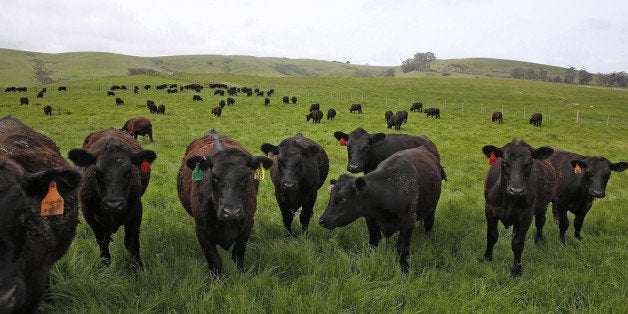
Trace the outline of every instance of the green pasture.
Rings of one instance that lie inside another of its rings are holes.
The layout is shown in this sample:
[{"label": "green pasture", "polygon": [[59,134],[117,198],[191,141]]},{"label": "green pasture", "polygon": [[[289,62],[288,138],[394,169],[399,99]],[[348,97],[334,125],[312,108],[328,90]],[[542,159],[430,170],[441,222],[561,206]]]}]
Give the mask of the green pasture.
[{"label": "green pasture", "polygon": [[[87,133],[111,126],[119,128],[131,117],[144,116],[152,120],[155,142],[139,137],[140,145],[156,152],[151,181],[143,200],[144,212],[140,242],[146,271],[134,275],[130,256],[123,248],[123,229],[113,236],[111,268],[101,266],[94,237],[86,223],[81,223],[68,254],[53,266],[50,292],[41,312],[206,313],[229,312],[327,313],[348,312],[501,312],[627,312],[628,308],[628,173],[612,173],[605,199],[596,200],[584,223],[581,242],[573,238],[573,225],[568,229],[565,246],[558,241],[558,229],[548,208],[544,245],[534,245],[530,227],[523,255],[523,276],[513,280],[508,273],[513,259],[510,243],[512,229],[501,228],[493,263],[479,263],[486,244],[483,190],[483,181],[489,165],[480,148],[485,145],[501,146],[517,137],[536,147],[549,146],[588,155],[602,155],[614,162],[628,160],[628,90],[501,79],[448,77],[424,78],[371,78],[267,77],[232,75],[176,74],[172,76],[124,76],[72,79],[48,86],[44,98],[35,98],[42,86],[29,85],[27,93],[0,93],[0,116],[12,115],[56,141],[65,157],[70,149],[80,147]],[[449,180],[444,182],[432,235],[424,235],[421,223],[416,226],[411,245],[409,274],[401,275],[396,254],[396,235],[384,240],[376,250],[369,247],[365,222],[361,219],[344,228],[328,231],[316,223],[330,198],[324,187],[320,191],[308,234],[301,234],[298,218],[293,221],[294,238],[285,238],[269,175],[260,184],[255,225],[246,253],[243,273],[237,271],[227,252],[220,250],[225,268],[223,276],[211,277],[194,233],[193,220],[180,205],[176,191],[176,177],[186,146],[212,128],[239,141],[253,154],[261,155],[260,145],[265,142],[276,143],[299,132],[323,145],[330,158],[330,179],[346,173],[347,148],[339,146],[332,133],[340,129],[347,133],[360,126],[371,132],[425,134],[437,145]],[[269,106],[264,106],[264,97],[235,95],[236,105],[225,107],[221,118],[209,114],[222,98],[206,87],[201,93],[202,102],[192,102],[193,90],[171,94],[155,89],[155,84],[204,84],[212,82],[276,91]],[[412,112],[400,131],[385,128],[384,111],[408,110],[413,101],[441,109],[441,119],[426,118],[424,113]],[[316,124],[304,121],[311,103],[319,103],[323,112],[332,107],[338,111],[337,119]],[[111,85],[125,85],[130,89],[115,92],[126,104],[119,106],[105,93]],[[167,106],[165,115],[151,115],[145,105],[148,99]],[[544,114],[543,128],[532,127],[527,120],[533,111]],[[504,111],[504,125],[490,123],[492,111]],[[349,114],[351,103],[362,103],[363,114]],[[297,96],[297,104],[283,104],[282,96]],[[53,116],[45,116],[41,107],[49,103],[53,108]],[[21,96],[29,97],[30,105],[19,106]],[[67,86],[68,92],[57,92],[59,85]],[[132,92],[134,84],[140,87],[139,95]],[[150,91],[142,89],[145,84],[153,85]]]}]

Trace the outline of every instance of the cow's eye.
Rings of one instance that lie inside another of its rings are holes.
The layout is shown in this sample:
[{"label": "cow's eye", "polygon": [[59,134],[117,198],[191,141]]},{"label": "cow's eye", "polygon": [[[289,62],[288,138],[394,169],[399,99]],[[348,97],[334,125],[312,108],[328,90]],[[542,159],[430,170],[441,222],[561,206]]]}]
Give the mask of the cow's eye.
[{"label": "cow's eye", "polygon": [[511,165],[509,163],[505,162],[503,162],[502,165],[503,167],[507,168]]},{"label": "cow's eye", "polygon": [[216,184],[217,184],[221,181],[220,180],[218,177],[214,176],[212,178],[212,182]]}]

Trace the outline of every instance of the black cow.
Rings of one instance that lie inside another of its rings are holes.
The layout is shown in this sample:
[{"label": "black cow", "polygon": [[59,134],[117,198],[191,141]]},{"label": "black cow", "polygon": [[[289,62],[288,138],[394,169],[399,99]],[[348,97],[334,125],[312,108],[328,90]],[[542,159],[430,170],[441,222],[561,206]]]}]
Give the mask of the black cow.
[{"label": "black cow", "polygon": [[212,109],[211,113],[216,116],[219,117],[221,116],[222,110],[222,108],[225,106],[217,106],[213,108]]},{"label": "black cow", "polygon": [[115,100],[116,105],[122,105],[124,104],[124,100],[118,97]]},{"label": "black cow", "polygon": [[154,103],[151,103],[147,105],[148,108],[150,113],[156,113],[158,112],[158,108],[157,107]]},{"label": "black cow", "polygon": [[397,111],[396,114],[397,115],[401,118],[402,122],[407,123],[408,113],[408,112],[404,110],[399,110],[401,111]]},{"label": "black cow", "polygon": [[336,110],[334,108],[330,108],[329,110],[328,108],[327,116],[327,120],[334,120],[336,115]]},{"label": "black cow", "polygon": [[555,150],[548,160],[552,163],[557,174],[557,180],[556,187],[552,201],[552,208],[554,217],[558,223],[560,232],[559,239],[562,243],[565,243],[564,235],[569,226],[569,221],[567,215],[568,210],[575,215],[574,224],[574,235],[578,240],[582,239],[580,234],[584,219],[591,207],[595,198],[601,198],[605,197],[605,190],[612,171],[618,172],[622,172],[628,168],[628,163],[624,162],[613,163],[601,156],[584,156],[567,151]]},{"label": "black cow", "polygon": [[151,85],[144,85],[143,89],[144,88],[146,90],[150,90],[151,89]]},{"label": "black cow", "polygon": [[423,111],[423,106],[422,102],[413,102],[411,106],[410,111],[416,111],[414,110],[421,112]]},{"label": "black cow", "polygon": [[109,250],[109,244],[112,240],[112,235],[123,225],[125,230],[124,245],[127,251],[132,255],[134,269],[143,269],[143,263],[140,254],[140,247],[139,234],[143,208],[141,198],[149,184],[151,168],[150,164],[158,157],[153,150],[144,150],[127,132],[111,128],[93,132],[86,137],[81,148],[68,151],[69,159],[82,169],[84,179],[80,190],[81,210],[84,218],[94,233],[96,241],[100,248],[100,260],[104,265],[109,266],[111,262],[111,256]]},{"label": "black cow", "polygon": [[492,113],[491,120],[493,122],[498,122],[500,124],[504,123],[503,122],[503,117],[502,112],[497,111]]},{"label": "black cow", "polygon": [[391,116],[395,115],[394,114],[391,110],[387,110],[385,113],[385,119],[386,123],[388,123]]},{"label": "black cow", "polygon": [[284,104],[285,103],[288,104],[289,102],[289,97],[287,96],[283,96],[282,100]]},{"label": "black cow", "polygon": [[193,95],[192,100],[195,101],[203,101],[203,99],[198,95]]},{"label": "black cow", "polygon": [[[54,141],[30,128],[14,117],[8,116],[0,119],[0,145],[5,153],[0,153],[0,313],[31,313],[35,312],[50,283],[49,276],[51,266],[66,253],[74,237],[78,221],[78,187],[82,178],[79,173],[71,169],[68,163],[61,155]],[[53,186],[63,200],[63,205],[58,205],[56,197],[49,199]]]},{"label": "black cow", "polygon": [[243,269],[244,256],[247,243],[252,231],[257,202],[258,180],[254,178],[254,170],[262,168],[269,168],[274,164],[272,160],[264,156],[253,156],[238,142],[228,137],[219,134],[212,129],[203,137],[192,141],[187,148],[177,178],[177,189],[179,198],[184,208],[195,219],[195,230],[197,238],[206,258],[210,271],[215,274],[220,274],[222,270],[222,262],[216,248],[216,244],[227,251],[233,244],[232,258],[239,270]]},{"label": "black cow", "polygon": [[29,103],[29,99],[26,97],[20,97],[20,105],[28,105]]},{"label": "black cow", "polygon": [[329,159],[324,149],[316,142],[299,133],[294,136],[284,139],[277,146],[267,143],[261,145],[262,152],[272,158],[276,155],[276,159],[270,171],[272,180],[275,190],[275,196],[282,214],[286,235],[291,236],[291,225],[296,211],[301,207],[300,220],[303,232],[307,231],[312,214],[318,191],[326,180],[329,169]]},{"label": "black cow", "polygon": [[387,124],[387,128],[389,128],[389,129],[393,127],[397,130],[400,130],[401,126],[403,122],[403,115],[399,114],[399,112],[395,114],[390,116],[388,119]]},{"label": "black cow", "polygon": [[215,90],[214,93],[214,95],[217,95],[224,96],[225,92],[226,91],[222,90],[218,89],[220,90]]},{"label": "black cow", "polygon": [[106,95],[109,96],[115,96],[115,92],[114,92],[110,90],[109,92],[108,90]]},{"label": "black cow", "polygon": [[43,108],[43,110],[46,116],[47,115],[52,115],[52,107],[49,105],[45,105]]},{"label": "black cow", "polygon": [[318,103],[314,103],[310,105],[310,109],[309,111],[311,112],[315,110],[320,110],[320,104]]},{"label": "black cow", "polygon": [[521,257],[527,232],[534,217],[536,227],[535,244],[543,241],[542,230],[546,220],[545,213],[552,195],[556,178],[553,167],[546,159],[553,153],[553,149],[548,147],[542,147],[535,149],[521,140],[514,140],[501,148],[493,146],[483,146],[482,151],[489,159],[491,166],[487,174],[485,182],[485,213],[487,225],[487,245],[482,261],[493,261],[493,248],[498,238],[498,224],[500,220],[506,228],[514,226],[511,246],[514,256],[511,272],[511,276],[516,277],[521,275],[522,271]]},{"label": "black cow", "polygon": [[541,127],[542,125],[542,114],[537,112],[532,114],[529,120],[529,124],[533,124],[534,126]]},{"label": "black cow", "polygon": [[58,89],[58,91],[67,91],[67,87],[65,86],[59,86]]},{"label": "black cow", "polygon": [[350,113],[352,113],[357,112],[361,114],[362,113],[362,109],[361,104],[352,104],[350,107]]},{"label": "black cow", "polygon": [[228,97],[227,100],[227,105],[234,105],[235,103],[235,99],[231,97]]},{"label": "black cow", "polygon": [[156,113],[159,114],[165,114],[165,109],[166,109],[165,105],[161,104],[157,107]]},{"label": "black cow", "polygon": [[38,98],[43,98],[45,93],[42,91],[41,91],[35,96]]},{"label": "black cow", "polygon": [[296,96],[292,96],[291,98],[291,102],[294,104],[298,103],[297,102],[297,97]]},{"label": "black cow", "polygon": [[313,121],[313,123],[320,123],[322,118],[323,118],[323,112],[320,110],[315,110],[306,115],[306,122],[310,120],[311,118]]},{"label": "black cow", "polygon": [[440,118],[440,109],[438,108],[426,108],[424,112],[426,113],[426,117],[428,117],[432,116],[435,118]]},{"label": "black cow", "polygon": [[27,92],[27,87],[17,87],[16,90],[18,92]]},{"label": "black cow", "polygon": [[360,217],[364,217],[368,228],[370,245],[375,247],[379,244],[382,234],[388,238],[399,230],[399,237],[397,243],[397,252],[402,273],[408,273],[409,265],[407,261],[412,233],[417,220],[423,220],[425,233],[429,233],[433,227],[435,211],[440,195],[442,178],[438,159],[424,147],[407,149],[397,152],[381,162],[374,171],[357,178],[347,175],[342,175],[332,187],[329,203],[319,221],[320,226],[330,229],[346,226]]},{"label": "black cow", "polygon": [[116,85],[112,85],[110,88],[111,91],[119,90],[120,88],[120,86]]},{"label": "black cow", "polygon": [[[337,140],[346,142],[348,157],[348,161],[347,170],[352,173],[357,173],[361,172],[368,173],[374,170],[381,161],[398,151],[410,148],[423,146],[435,156],[440,161],[440,156],[434,143],[426,136],[417,136],[402,134],[386,134],[382,133],[370,134],[364,129],[359,127],[349,134],[339,131],[334,132],[334,136]],[[443,168],[441,171],[441,177],[446,181],[446,175]]]},{"label": "black cow", "polygon": [[155,102],[152,100],[147,100],[146,103],[148,108],[151,108],[151,105],[155,105]]},{"label": "black cow", "polygon": [[270,100],[267,96],[264,100],[264,105],[266,106],[270,105]]},{"label": "black cow", "polygon": [[7,87],[5,88],[5,92],[16,92],[17,90],[15,86],[10,86],[12,87]]}]

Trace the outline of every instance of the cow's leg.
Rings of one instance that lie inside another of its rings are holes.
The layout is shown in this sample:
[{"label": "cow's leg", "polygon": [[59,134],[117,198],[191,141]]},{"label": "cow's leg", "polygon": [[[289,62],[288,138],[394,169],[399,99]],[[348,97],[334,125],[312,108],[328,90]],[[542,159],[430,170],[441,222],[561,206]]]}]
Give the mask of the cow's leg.
[{"label": "cow's leg", "polygon": [[310,221],[313,214],[313,209],[317,196],[317,192],[314,192],[306,199],[301,209],[301,212],[299,217],[303,233],[307,232],[308,226]]},{"label": "cow's leg", "polygon": [[285,205],[280,204],[280,208],[282,216],[282,218],[285,230],[285,236],[288,237],[292,237],[293,235],[291,231],[291,226],[294,216],[294,212],[289,208]]},{"label": "cow's leg", "polygon": [[214,275],[220,275],[222,272],[222,262],[216,248],[215,244],[210,242],[206,236],[204,230],[197,225],[196,228],[196,233],[198,241],[202,249],[206,259],[210,272]]},{"label": "cow's leg", "polygon": [[435,218],[435,211],[431,211],[433,212],[429,214],[423,219],[424,228],[425,230],[425,234],[429,234],[434,224]]},{"label": "cow's leg", "polygon": [[493,248],[498,238],[498,229],[497,231],[498,223],[498,219],[491,214],[487,212],[485,213],[487,225],[487,242],[486,249],[483,256],[483,262],[489,262],[493,260]]},{"label": "cow's leg", "polygon": [[522,253],[524,248],[524,243],[527,232],[531,223],[531,217],[529,218],[524,218],[524,221],[514,225],[513,230],[513,235],[512,239],[511,246],[514,256],[513,264],[511,270],[511,276],[516,277],[521,276],[522,271],[521,258]]},{"label": "cow's leg", "polygon": [[138,212],[125,226],[125,235],[124,244],[126,249],[131,255],[133,259],[134,264],[133,266],[138,270],[143,270],[144,266],[140,254],[140,243],[139,239],[140,227],[142,216],[141,205]]},{"label": "cow's leg", "polygon": [[155,142],[153,140],[153,136],[152,131],[149,131],[148,136],[149,134],[149,138],[151,142]]},{"label": "cow's leg", "polygon": [[581,240],[582,238],[580,233],[582,228],[584,219],[587,213],[586,211],[583,213],[581,213],[577,215],[575,215],[574,222],[574,226],[575,232],[574,230],[574,235],[576,239]]},{"label": "cow's leg", "polygon": [[244,257],[246,248],[250,234],[246,234],[248,235],[240,237],[235,243],[232,252],[232,259],[236,265],[239,271],[243,271],[243,269]]},{"label": "cow's leg", "polygon": [[408,223],[400,229],[399,237],[397,243],[397,250],[399,257],[400,261],[400,265],[402,273],[407,273],[409,269],[409,265],[408,260],[410,243],[413,229],[415,223]]},{"label": "cow's leg", "polygon": [[542,208],[544,209],[537,211],[535,218],[536,233],[535,234],[534,240],[536,244],[542,243],[544,242],[543,233],[543,228],[546,221],[546,208]]},{"label": "cow's leg", "polygon": [[[100,262],[106,266],[110,266],[111,262],[111,256],[109,250],[109,244],[111,240],[111,233],[108,227],[101,224],[97,222],[94,216],[86,210],[86,214],[83,215],[86,221],[94,233],[96,241],[99,246],[100,250]],[[83,208],[88,208],[87,205],[82,204]]]},{"label": "cow's leg", "polygon": [[569,226],[569,221],[567,215],[567,208],[564,208],[558,204],[553,204],[556,205],[556,209],[554,213],[557,216],[555,217],[558,221],[559,229],[559,238],[560,242],[564,244],[565,242],[565,233]]},{"label": "cow's leg", "polygon": [[370,219],[366,217],[366,221],[369,234],[369,244],[373,247],[377,247],[381,239],[381,233],[380,228],[375,220]]}]

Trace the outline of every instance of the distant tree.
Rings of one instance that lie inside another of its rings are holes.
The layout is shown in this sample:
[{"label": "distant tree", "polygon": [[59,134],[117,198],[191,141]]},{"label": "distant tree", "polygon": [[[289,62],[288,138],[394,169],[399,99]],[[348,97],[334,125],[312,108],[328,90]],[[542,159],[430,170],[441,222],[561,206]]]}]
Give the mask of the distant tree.
[{"label": "distant tree", "polygon": [[610,74],[610,80],[611,84],[609,85],[615,86],[626,87],[628,82],[628,78],[626,77],[626,73],[623,71],[619,72],[614,72]]},{"label": "distant tree", "polygon": [[383,77],[395,77],[395,72],[394,68],[390,68],[386,70],[380,75]]},{"label": "distant tree", "polygon": [[525,78],[529,80],[536,80],[537,78],[537,73],[534,69],[530,68],[526,70],[525,74]]},{"label": "distant tree", "polygon": [[401,68],[404,73],[406,73],[410,72],[414,70],[413,61],[412,59],[408,58],[402,62]]},{"label": "distant tree", "polygon": [[588,82],[591,82],[593,78],[593,74],[590,73],[584,69],[581,69],[578,73],[578,83],[581,85],[586,85],[590,83]]},{"label": "distant tree", "polygon": [[521,68],[517,67],[512,69],[511,74],[512,78],[519,79],[523,79],[525,76],[525,70]]},{"label": "distant tree", "polygon": [[576,77],[576,73],[577,73],[574,67],[570,67],[570,68],[566,70],[565,76],[563,80],[564,83],[573,84]]},{"label": "distant tree", "polygon": [[537,75],[538,80],[544,81],[548,81],[548,74],[546,70],[540,69],[538,72],[538,77]]},{"label": "distant tree", "polygon": [[431,52],[427,52],[425,53],[415,53],[412,59],[407,59],[403,61],[401,66],[404,73],[407,73],[413,71],[428,71],[431,65],[430,62],[437,60],[436,56]]}]

